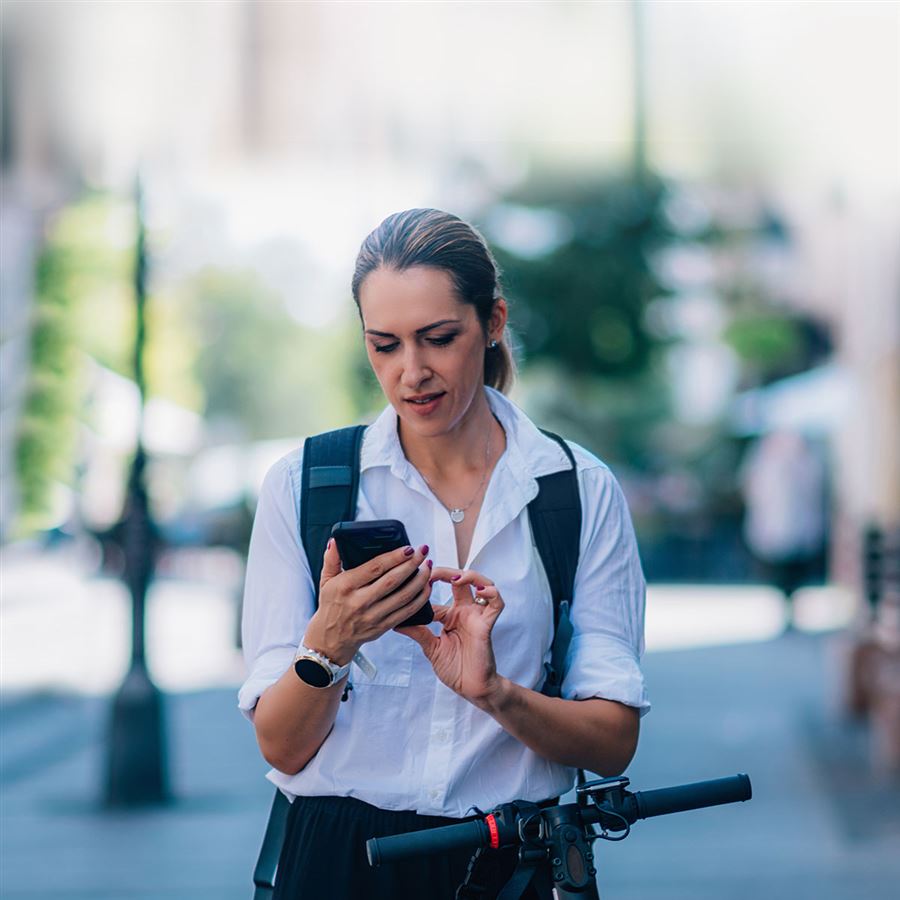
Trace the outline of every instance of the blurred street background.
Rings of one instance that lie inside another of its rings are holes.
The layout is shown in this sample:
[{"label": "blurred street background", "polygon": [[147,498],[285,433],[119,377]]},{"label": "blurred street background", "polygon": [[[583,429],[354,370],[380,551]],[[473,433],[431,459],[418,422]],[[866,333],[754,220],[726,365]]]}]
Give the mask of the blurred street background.
[{"label": "blurred street background", "polygon": [[235,709],[243,674],[238,627],[244,561],[258,488],[269,465],[311,433],[374,417],[384,402],[368,370],[349,287],[358,244],[389,213],[417,205],[449,209],[481,228],[501,264],[521,366],[513,397],[538,423],[583,444],[611,465],[630,503],[648,582],[646,675],[652,706],[630,774],[635,791],[748,771],[755,787],[751,803],[640,822],[624,844],[601,845],[600,887],[604,898],[892,898],[900,881],[900,3],[863,0],[329,3],[264,0],[3,0],[0,22],[0,894],[5,898],[246,898],[271,795],[251,729]]}]

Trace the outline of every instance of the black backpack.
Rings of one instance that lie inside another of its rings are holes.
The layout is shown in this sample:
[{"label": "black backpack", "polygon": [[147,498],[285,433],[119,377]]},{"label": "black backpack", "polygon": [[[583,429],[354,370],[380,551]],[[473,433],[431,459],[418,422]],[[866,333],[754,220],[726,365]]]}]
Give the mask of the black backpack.
[{"label": "black backpack", "polygon": [[[574,458],[565,440],[546,430],[546,435],[559,443],[571,463],[570,469],[537,478],[540,491],[527,507],[535,544],[544,566],[552,594],[554,615],[554,638],[542,693],[548,696],[559,696],[565,659],[572,633],[569,613],[578,561],[581,526],[581,507]],[[359,457],[365,426],[352,426],[307,438],[304,447],[301,481],[301,537],[317,592],[325,548],[335,522],[355,519],[359,477]],[[284,838],[289,801],[277,788],[253,877],[255,887],[254,900],[268,900],[272,895],[277,866]]]}]

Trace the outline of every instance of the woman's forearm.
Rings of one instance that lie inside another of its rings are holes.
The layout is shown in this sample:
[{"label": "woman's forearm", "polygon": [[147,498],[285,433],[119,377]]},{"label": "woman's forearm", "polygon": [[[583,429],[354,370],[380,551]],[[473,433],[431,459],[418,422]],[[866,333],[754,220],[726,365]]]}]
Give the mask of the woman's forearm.
[{"label": "woman's forearm", "polygon": [[274,768],[287,774],[297,774],[316,753],[330,732],[335,720],[346,679],[326,688],[315,688],[302,682],[291,666],[279,680],[264,692],[257,703],[254,719],[257,740],[263,756]]},{"label": "woman's forearm", "polygon": [[617,702],[595,698],[580,700],[569,700],[548,697],[498,676],[495,689],[489,694],[473,702],[490,715],[508,732],[542,757],[564,765],[582,768],[605,777],[621,774],[630,762],[636,749],[639,730],[639,714],[637,710]]},{"label": "woman's forearm", "polygon": [[[397,625],[427,602],[430,595],[429,575],[432,567],[426,562],[427,546],[393,550],[351,570],[343,571],[334,540],[327,544],[322,570],[319,607],[308,623],[302,644],[321,653],[338,665],[348,664],[362,644],[375,639]],[[254,717],[257,739],[264,758],[275,768],[287,774],[298,773],[317,752],[333,727],[346,678],[327,688],[316,688],[303,683],[291,667],[258,700]]]}]

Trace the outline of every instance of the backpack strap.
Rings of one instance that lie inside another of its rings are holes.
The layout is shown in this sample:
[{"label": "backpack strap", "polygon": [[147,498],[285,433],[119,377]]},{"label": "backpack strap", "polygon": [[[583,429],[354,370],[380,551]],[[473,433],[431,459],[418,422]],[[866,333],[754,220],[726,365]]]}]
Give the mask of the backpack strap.
[{"label": "backpack strap", "polygon": [[[567,443],[560,436],[541,428],[544,434],[558,443],[570,462],[570,468],[538,478],[539,492],[527,507],[534,541],[546,572],[553,602],[554,632],[549,663],[545,663],[546,677],[540,693],[552,697],[560,697],[565,663],[573,633],[570,614],[580,550],[582,511],[575,458]],[[534,876],[521,857],[519,865],[497,899],[518,898]],[[550,882],[533,885],[538,896],[550,896]],[[576,773],[576,785],[584,784],[586,776],[580,767]]]},{"label": "backpack strap", "polygon": [[324,552],[335,522],[354,520],[359,482],[360,452],[365,426],[359,425],[328,432],[306,438],[304,445],[301,480],[300,533],[312,574],[317,606],[319,585]]},{"label": "backpack strap", "polygon": [[[355,519],[359,479],[359,457],[365,426],[353,426],[306,438],[304,445],[301,478],[300,521],[300,536],[307,555],[315,589],[315,601],[318,606],[319,581],[325,549],[335,522]],[[253,876],[255,900],[268,900],[272,897],[279,858],[284,840],[290,803],[280,790],[276,789],[266,829]]]},{"label": "backpack strap", "polygon": [[254,889],[253,900],[268,900],[273,896],[275,876],[286,832],[287,819],[291,804],[283,793],[276,787],[270,813],[256,865],[253,874]]},{"label": "backpack strap", "polygon": [[565,661],[572,635],[570,612],[579,555],[582,513],[577,477],[577,466],[571,450],[562,438],[548,430],[542,432],[558,443],[571,463],[571,468],[538,478],[539,492],[528,508],[533,537],[547,575],[553,601],[554,621],[554,633],[550,662],[545,666],[547,673],[541,692],[548,696],[559,697]]}]

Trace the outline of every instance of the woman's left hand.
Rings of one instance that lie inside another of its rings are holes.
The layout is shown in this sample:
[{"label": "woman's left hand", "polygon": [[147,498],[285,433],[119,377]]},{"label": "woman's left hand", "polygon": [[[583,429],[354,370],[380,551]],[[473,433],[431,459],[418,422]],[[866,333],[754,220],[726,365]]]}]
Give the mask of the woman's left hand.
[{"label": "woman's left hand", "polygon": [[502,598],[494,583],[475,571],[436,567],[431,574],[431,582],[443,581],[451,585],[454,602],[450,606],[434,605],[434,618],[444,626],[437,636],[426,626],[422,625],[396,629],[417,642],[432,665],[439,680],[458,694],[478,705],[487,700],[497,687],[499,682],[491,640],[492,629],[504,606]]}]

